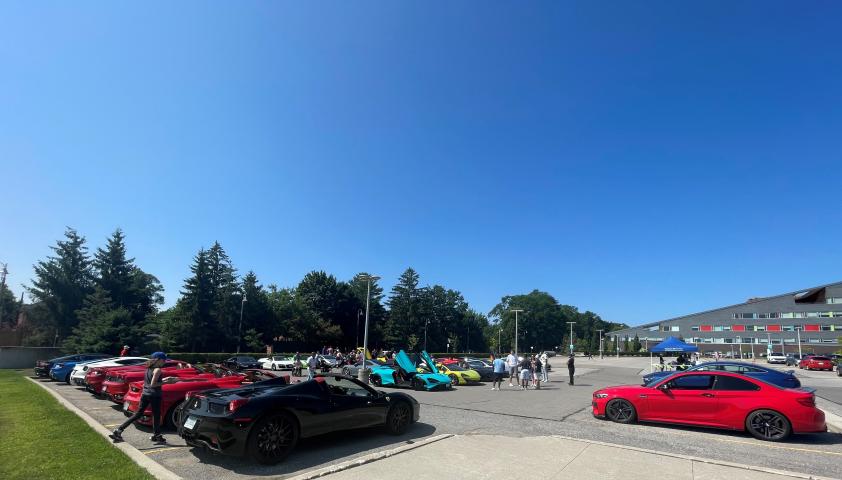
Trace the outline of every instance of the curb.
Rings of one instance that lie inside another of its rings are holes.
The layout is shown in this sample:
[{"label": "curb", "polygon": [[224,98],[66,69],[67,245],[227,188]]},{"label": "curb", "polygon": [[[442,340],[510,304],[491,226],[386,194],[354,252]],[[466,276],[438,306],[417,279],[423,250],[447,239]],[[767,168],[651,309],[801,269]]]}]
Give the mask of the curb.
[{"label": "curb", "polygon": [[457,435],[452,434],[442,434],[412,443],[403,445],[390,450],[372,453],[359,458],[334,465],[318,469],[292,477],[282,477],[288,480],[310,480],[323,477],[380,460],[443,440]]},{"label": "curb", "polygon": [[139,450],[128,443],[124,442],[113,444],[108,436],[111,432],[98,422],[86,413],[67,400],[55,391],[39,382],[34,380],[28,376],[23,377],[46,391],[63,406],[75,414],[88,424],[92,429],[98,433],[116,448],[120,450],[140,466],[146,470],[154,477],[159,480],[182,480],[179,476],[148,457]]},{"label": "curb", "polygon": [[842,417],[830,411],[825,405],[832,402],[826,400],[816,396],[816,406],[824,412],[826,424],[828,425],[828,430],[833,432],[842,433]]}]

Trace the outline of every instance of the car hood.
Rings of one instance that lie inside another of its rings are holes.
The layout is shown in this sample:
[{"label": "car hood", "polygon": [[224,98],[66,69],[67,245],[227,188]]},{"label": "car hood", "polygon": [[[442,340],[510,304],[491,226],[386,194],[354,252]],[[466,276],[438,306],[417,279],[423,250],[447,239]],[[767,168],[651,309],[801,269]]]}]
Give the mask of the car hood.
[{"label": "car hood", "polygon": [[446,375],[439,373],[420,373],[416,375],[417,377],[427,381],[433,381],[439,383],[450,383],[450,378]]},{"label": "car hood", "polygon": [[597,393],[618,394],[623,393],[627,394],[641,391],[651,391],[654,389],[638,385],[621,385],[619,386],[615,386],[607,387],[596,391],[593,393]]}]

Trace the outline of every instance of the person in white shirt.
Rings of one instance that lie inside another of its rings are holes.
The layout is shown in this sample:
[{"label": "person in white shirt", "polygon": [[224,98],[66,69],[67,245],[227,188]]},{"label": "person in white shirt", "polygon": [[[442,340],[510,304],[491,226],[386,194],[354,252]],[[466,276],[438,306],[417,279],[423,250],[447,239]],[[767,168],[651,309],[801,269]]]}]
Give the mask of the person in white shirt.
[{"label": "person in white shirt", "polygon": [[517,373],[517,369],[518,361],[512,349],[506,359],[506,364],[509,371],[509,386],[512,387],[514,386],[512,382],[513,378],[517,384],[518,378]]},{"label": "person in white shirt", "polygon": [[548,383],[549,380],[548,377],[547,363],[548,357],[546,353],[542,353],[539,359],[542,366],[541,375],[541,381]]}]

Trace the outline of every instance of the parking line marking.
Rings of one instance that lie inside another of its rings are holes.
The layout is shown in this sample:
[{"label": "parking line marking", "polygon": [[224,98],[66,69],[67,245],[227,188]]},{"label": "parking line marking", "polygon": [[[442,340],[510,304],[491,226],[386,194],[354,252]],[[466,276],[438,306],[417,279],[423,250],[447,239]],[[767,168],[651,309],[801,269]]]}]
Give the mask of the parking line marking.
[{"label": "parking line marking", "polygon": [[163,448],[146,450],[142,450],[142,454],[143,453],[147,455],[151,454],[156,453],[173,450],[187,448],[186,444],[185,446],[176,446]]},{"label": "parking line marking", "polygon": [[122,424],[119,423],[115,424],[104,424],[103,426],[107,428],[110,428],[115,427],[120,425]]}]

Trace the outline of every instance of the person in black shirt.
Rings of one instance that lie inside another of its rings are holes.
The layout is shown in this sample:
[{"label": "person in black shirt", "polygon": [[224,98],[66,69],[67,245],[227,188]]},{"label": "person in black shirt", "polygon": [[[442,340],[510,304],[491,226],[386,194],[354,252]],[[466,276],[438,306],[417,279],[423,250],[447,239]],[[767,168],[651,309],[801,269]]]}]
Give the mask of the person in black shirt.
[{"label": "person in black shirt", "polygon": [[574,385],[575,364],[574,355],[571,353],[567,362],[568,371],[569,375],[569,385]]}]

